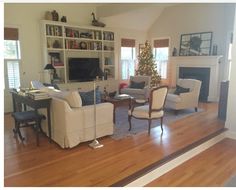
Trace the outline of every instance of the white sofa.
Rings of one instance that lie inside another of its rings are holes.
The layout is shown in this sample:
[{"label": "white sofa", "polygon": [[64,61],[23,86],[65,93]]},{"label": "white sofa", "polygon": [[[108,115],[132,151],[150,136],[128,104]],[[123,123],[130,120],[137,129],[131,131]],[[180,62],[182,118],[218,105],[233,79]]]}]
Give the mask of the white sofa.
[{"label": "white sofa", "polygon": [[194,79],[179,79],[177,83],[177,85],[178,85],[184,88],[189,88],[190,90],[190,91],[185,93],[181,93],[178,95],[174,94],[173,91],[175,90],[170,90],[167,96],[165,106],[167,108],[173,109],[177,111],[182,109],[195,108],[195,111],[197,111],[199,99],[199,97],[201,86],[201,81]]},{"label": "white sofa", "polygon": [[[51,123],[52,139],[63,148],[71,148],[77,145],[82,142],[89,141],[94,139],[94,105],[82,106],[82,102],[80,96],[76,90],[72,92],[67,92],[61,95],[60,92],[56,92],[50,93],[52,98],[51,107]],[[97,138],[113,134],[113,126],[114,128],[113,119],[113,104],[109,103],[101,103],[96,105],[96,126]],[[47,129],[47,121],[42,121],[42,127],[45,132],[48,133]],[[46,112],[43,109],[42,112]]]}]

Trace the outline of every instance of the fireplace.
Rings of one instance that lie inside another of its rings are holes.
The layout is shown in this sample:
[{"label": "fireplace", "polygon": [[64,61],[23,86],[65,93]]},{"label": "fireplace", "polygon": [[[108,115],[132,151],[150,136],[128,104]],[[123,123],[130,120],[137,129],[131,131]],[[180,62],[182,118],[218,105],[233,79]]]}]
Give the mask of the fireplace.
[{"label": "fireplace", "polygon": [[210,68],[192,67],[179,67],[179,78],[183,78],[196,79],[202,81],[199,98],[199,100],[203,102],[207,102],[208,101],[209,91],[210,73]]},{"label": "fireplace", "polygon": [[175,57],[170,57],[169,62],[171,66],[171,76],[170,86],[174,87],[178,78],[192,78],[197,79],[202,81],[202,85],[200,95],[200,100],[203,101],[218,101],[219,99],[219,87],[220,83],[219,78],[219,61],[222,56],[173,56]]}]

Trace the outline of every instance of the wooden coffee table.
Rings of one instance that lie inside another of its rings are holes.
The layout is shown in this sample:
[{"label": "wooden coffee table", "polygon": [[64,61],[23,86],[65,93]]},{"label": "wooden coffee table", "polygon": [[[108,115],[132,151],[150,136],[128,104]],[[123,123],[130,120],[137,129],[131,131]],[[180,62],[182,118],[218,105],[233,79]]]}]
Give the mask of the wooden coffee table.
[{"label": "wooden coffee table", "polygon": [[129,106],[129,109],[132,104],[132,101],[134,101],[134,98],[130,96],[130,97],[123,99],[119,99],[108,97],[104,99],[103,98],[103,102],[109,102],[113,104],[114,105],[113,110],[113,122],[115,125],[116,120],[115,115],[115,111],[117,107],[124,106]]}]

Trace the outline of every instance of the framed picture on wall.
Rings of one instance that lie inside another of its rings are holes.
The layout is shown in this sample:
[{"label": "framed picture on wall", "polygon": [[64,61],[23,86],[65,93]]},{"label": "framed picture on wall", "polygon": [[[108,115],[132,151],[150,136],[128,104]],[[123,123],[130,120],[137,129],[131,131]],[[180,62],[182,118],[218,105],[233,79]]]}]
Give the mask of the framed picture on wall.
[{"label": "framed picture on wall", "polygon": [[206,56],[211,54],[212,38],[212,32],[200,32],[202,33],[198,33],[182,34],[181,37],[180,44],[180,48],[179,55],[182,56]]},{"label": "framed picture on wall", "polygon": [[145,44],[139,44],[139,56],[144,49],[145,47]]}]

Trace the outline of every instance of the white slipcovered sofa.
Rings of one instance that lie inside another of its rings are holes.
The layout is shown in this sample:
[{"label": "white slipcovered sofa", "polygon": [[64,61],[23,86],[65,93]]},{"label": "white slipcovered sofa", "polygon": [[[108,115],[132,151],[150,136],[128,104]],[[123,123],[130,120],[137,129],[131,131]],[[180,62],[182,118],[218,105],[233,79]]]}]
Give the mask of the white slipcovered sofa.
[{"label": "white slipcovered sofa", "polygon": [[[51,107],[51,128],[52,140],[59,144],[63,148],[71,148],[77,145],[82,142],[89,141],[94,139],[94,105],[82,106],[81,98],[78,92],[79,91],[63,92],[53,90],[49,93],[52,98]],[[96,105],[96,126],[97,138],[113,134],[113,104],[109,103],[101,103]],[[42,121],[42,129],[48,134],[47,121]],[[46,110],[42,110],[42,112],[46,112]]]}]

